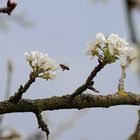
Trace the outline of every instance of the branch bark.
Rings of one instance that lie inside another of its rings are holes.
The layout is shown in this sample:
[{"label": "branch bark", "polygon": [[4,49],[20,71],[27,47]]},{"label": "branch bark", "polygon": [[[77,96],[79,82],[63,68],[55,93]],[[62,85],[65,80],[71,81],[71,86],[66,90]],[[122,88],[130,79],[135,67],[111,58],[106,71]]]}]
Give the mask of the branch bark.
[{"label": "branch bark", "polygon": [[58,97],[59,96],[54,96],[50,98],[38,99],[35,100],[25,99],[20,100],[17,104],[8,101],[4,101],[0,102],[0,114],[14,113],[17,112],[31,112],[36,113],[38,110],[39,108],[40,112],[44,111],[48,111],[64,109],[79,109],[90,108],[103,107],[107,108],[112,106],[123,105],[140,105],[140,96],[139,94],[135,94],[128,92],[127,91],[128,96],[122,96],[117,93],[109,95],[100,95],[84,94],[76,96],[72,101],[71,99],[71,95],[66,95]]},{"label": "branch bark", "polygon": [[40,112],[36,112],[36,114],[35,112],[38,123],[40,129],[41,127],[42,131],[46,132],[46,140],[48,140],[48,137],[50,132],[49,131],[48,125],[44,122],[42,116]]}]

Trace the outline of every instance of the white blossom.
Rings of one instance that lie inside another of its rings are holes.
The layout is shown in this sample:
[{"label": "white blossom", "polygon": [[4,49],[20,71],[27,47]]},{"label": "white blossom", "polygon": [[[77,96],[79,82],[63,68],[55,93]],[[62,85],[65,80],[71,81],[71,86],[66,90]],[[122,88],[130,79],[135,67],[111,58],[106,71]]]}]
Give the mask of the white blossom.
[{"label": "white blossom", "polygon": [[111,54],[116,53],[118,52],[115,52],[119,50],[117,49],[119,49],[127,45],[128,45],[128,41],[127,43],[126,40],[122,38],[119,37],[118,34],[115,34],[113,33],[109,35],[109,36],[106,40],[107,44],[108,42],[108,47]]},{"label": "white blossom", "polygon": [[86,55],[90,58],[93,58],[91,57],[96,56],[101,59],[106,59],[105,61],[108,63],[112,63],[116,61],[118,59],[125,59],[126,62],[126,58],[133,59],[137,56],[137,52],[134,48],[128,47],[128,42],[126,42],[126,40],[120,37],[119,36],[118,34],[114,34],[114,33],[111,34],[107,37],[105,37],[103,33],[98,33],[96,36],[96,40],[94,41],[89,41],[85,50],[83,51],[85,55]]},{"label": "white blossom", "polygon": [[137,58],[133,61],[132,62],[130,66],[130,69],[135,73],[140,74],[140,61],[139,63],[140,59],[138,58]]},{"label": "white blossom", "polygon": [[106,39],[103,33],[98,33],[96,36],[96,42],[95,43],[99,45],[99,47],[103,48],[104,47],[106,42],[105,43]]},{"label": "white blossom", "polygon": [[98,33],[96,36],[96,40],[94,41],[89,41],[87,42],[87,46],[85,50],[82,52],[90,58],[92,58],[96,55],[98,55],[99,48],[103,48],[105,44],[106,39],[103,33]]},{"label": "white blossom", "polygon": [[35,73],[37,73],[37,76],[40,77],[41,77],[48,80],[49,79],[53,79],[57,76],[56,75],[55,71],[61,67],[58,66],[60,65],[56,63],[56,61],[50,58],[49,58],[47,53],[45,54],[41,52],[35,51],[31,51],[30,53],[26,52],[25,51],[25,56],[27,63],[28,61],[30,65]]},{"label": "white blossom", "polygon": [[44,74],[47,75],[48,75],[49,79],[53,80],[53,78],[54,80],[56,76],[57,76],[55,72],[51,71],[49,71]]},{"label": "white blossom", "polygon": [[140,74],[140,50],[139,46],[138,46],[135,44],[133,44],[133,48],[134,48],[136,52],[135,53],[133,56],[134,56],[133,59],[136,55],[136,57],[132,62],[130,66],[130,69],[134,72],[138,74]]},{"label": "white blossom", "polygon": [[129,47],[125,47],[120,49],[119,48],[120,54],[120,59],[124,65],[125,64],[126,64],[128,60],[134,60],[138,55],[138,50],[135,48]]},{"label": "white blossom", "polygon": [[119,50],[121,55],[129,57],[129,59],[135,59],[136,58],[138,54],[136,49],[131,47],[123,47],[125,48],[120,48]]},{"label": "white blossom", "polygon": [[105,42],[106,38],[105,40],[105,37],[103,33],[98,33],[96,36],[96,41],[97,43],[101,43]]},{"label": "white blossom", "polygon": [[95,42],[91,41],[87,41],[87,48],[83,51],[83,55],[84,54],[90,58],[93,58],[94,56],[93,51],[95,48]]}]

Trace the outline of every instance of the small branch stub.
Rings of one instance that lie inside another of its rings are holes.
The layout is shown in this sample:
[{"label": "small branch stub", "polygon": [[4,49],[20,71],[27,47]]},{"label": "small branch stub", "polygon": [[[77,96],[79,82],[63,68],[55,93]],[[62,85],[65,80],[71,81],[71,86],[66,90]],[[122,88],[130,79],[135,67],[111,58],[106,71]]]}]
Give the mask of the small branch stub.
[{"label": "small branch stub", "polygon": [[30,77],[26,84],[23,86],[21,85],[17,92],[16,92],[14,96],[12,96],[9,98],[9,102],[18,103],[22,98],[23,93],[25,93],[31,85],[34,81],[35,83],[35,78],[36,78],[33,72],[31,72]]},{"label": "small branch stub", "polygon": [[48,128],[48,126],[43,120],[42,116],[40,112],[38,112],[36,113],[35,114],[38,122],[39,128],[42,128],[40,129],[46,133],[46,139],[48,140],[48,139],[50,132]]},{"label": "small branch stub", "polygon": [[17,5],[17,3],[13,2],[10,1],[12,0],[8,0],[7,3],[7,7],[0,8],[0,13],[5,13],[9,15],[11,15],[12,11],[14,10]]}]

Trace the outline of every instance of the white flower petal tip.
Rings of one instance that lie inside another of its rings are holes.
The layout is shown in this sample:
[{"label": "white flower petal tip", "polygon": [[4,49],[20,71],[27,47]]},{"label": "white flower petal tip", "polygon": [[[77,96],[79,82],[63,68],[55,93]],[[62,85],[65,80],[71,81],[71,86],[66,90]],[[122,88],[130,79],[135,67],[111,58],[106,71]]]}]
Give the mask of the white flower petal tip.
[{"label": "white flower petal tip", "polygon": [[139,50],[135,48],[129,47],[125,47],[121,49],[120,48],[120,52],[121,56],[120,59],[122,63],[122,64],[126,64],[129,60],[134,61],[136,59],[138,60],[135,61],[139,60],[137,59],[138,58],[139,52],[138,53]]},{"label": "white flower petal tip", "polygon": [[124,49],[127,56],[131,59],[135,59],[138,55],[138,51],[134,48],[129,47],[125,47]]},{"label": "white flower petal tip", "polygon": [[107,41],[111,44],[118,45],[116,46],[120,47],[128,45],[128,41],[127,43],[126,40],[123,38],[119,37],[119,35],[117,34],[112,33],[112,35],[111,33],[107,39]]},{"label": "white flower petal tip", "polygon": [[104,34],[102,33],[98,33],[96,36],[96,42],[100,42],[98,43],[103,42],[106,40]]}]

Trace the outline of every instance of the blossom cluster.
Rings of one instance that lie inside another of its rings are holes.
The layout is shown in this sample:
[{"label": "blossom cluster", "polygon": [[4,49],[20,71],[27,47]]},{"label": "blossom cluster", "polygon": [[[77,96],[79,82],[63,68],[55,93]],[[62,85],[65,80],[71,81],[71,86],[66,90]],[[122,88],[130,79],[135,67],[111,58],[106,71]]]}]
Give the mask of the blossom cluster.
[{"label": "blossom cluster", "polygon": [[58,69],[59,69],[59,65],[56,62],[56,61],[48,57],[48,54],[45,54],[41,52],[35,51],[31,51],[30,53],[26,52],[25,51],[25,56],[26,60],[30,65],[32,69],[36,76],[36,77],[40,77],[46,79],[46,80],[53,79],[57,76],[56,75],[55,71]]},{"label": "blossom cluster", "polygon": [[108,62],[106,63],[112,63],[116,61],[118,59],[120,59],[124,61],[128,59],[135,59],[136,55],[137,57],[137,52],[134,48],[128,47],[128,42],[126,42],[126,40],[120,37],[116,34],[113,33],[111,34],[107,37],[105,37],[103,33],[99,33],[96,35],[96,39],[95,41],[91,41],[87,43],[87,47],[84,51],[84,54],[90,57],[91,58],[95,56],[96,56],[100,59],[104,59]]}]

